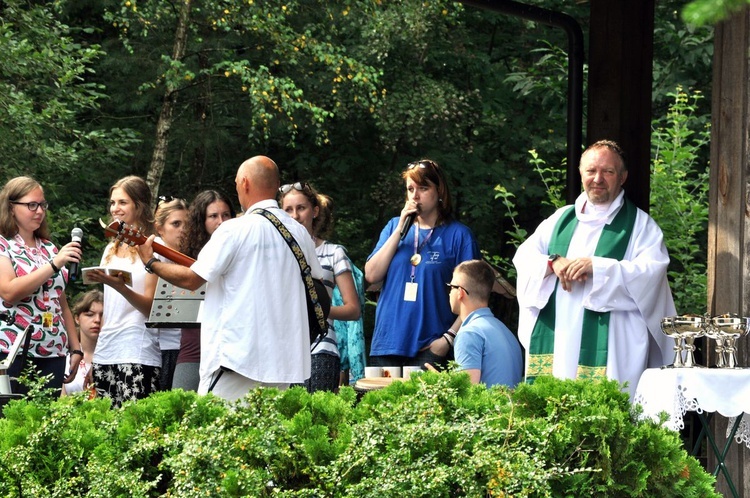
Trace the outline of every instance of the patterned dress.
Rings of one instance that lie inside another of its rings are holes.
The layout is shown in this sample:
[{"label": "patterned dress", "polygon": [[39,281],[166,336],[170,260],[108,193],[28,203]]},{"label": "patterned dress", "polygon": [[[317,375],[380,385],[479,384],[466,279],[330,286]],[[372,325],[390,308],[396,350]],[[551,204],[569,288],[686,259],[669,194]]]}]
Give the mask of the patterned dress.
[{"label": "patterned dress", "polygon": [[[68,339],[60,303],[60,297],[64,292],[68,271],[64,267],[60,272],[54,275],[33,293],[14,304],[4,301],[0,302],[0,310],[15,313],[15,322],[10,325],[4,321],[0,322],[0,350],[7,354],[17,335],[25,329],[28,325],[32,324],[30,356],[37,358],[47,358],[64,357],[67,349]],[[45,266],[57,253],[57,248],[49,240],[37,239],[34,247],[27,247],[19,234],[10,239],[0,236],[0,256],[10,260],[17,277],[22,277]],[[51,317],[47,324],[43,323],[45,313],[49,313]]]}]

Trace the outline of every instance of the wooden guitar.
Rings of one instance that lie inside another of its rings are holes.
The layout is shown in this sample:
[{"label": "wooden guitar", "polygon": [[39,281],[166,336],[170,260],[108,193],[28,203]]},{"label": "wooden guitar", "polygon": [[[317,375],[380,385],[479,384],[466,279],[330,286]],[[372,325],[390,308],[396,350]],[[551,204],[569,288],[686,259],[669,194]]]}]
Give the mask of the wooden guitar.
[{"label": "wooden guitar", "polygon": [[[99,222],[104,229],[106,237],[113,237],[131,246],[136,246],[141,245],[146,241],[148,237],[142,234],[139,229],[119,220],[114,221],[108,225],[100,219]],[[196,260],[180,252],[153,241],[152,247],[155,253],[165,257],[178,264],[190,267]]]}]

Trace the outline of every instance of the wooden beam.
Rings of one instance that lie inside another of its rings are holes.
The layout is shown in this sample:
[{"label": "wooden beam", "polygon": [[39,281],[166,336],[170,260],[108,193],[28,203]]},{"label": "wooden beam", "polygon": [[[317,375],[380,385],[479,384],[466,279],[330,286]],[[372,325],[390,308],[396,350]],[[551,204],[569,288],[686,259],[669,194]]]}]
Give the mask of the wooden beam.
[{"label": "wooden beam", "polygon": [[590,18],[588,109],[587,136],[585,142],[589,144],[601,139],[611,139],[620,143],[628,158],[629,177],[625,185],[626,195],[639,207],[648,212],[650,188],[650,152],[654,7],[654,0],[591,0]]},{"label": "wooden beam", "polygon": [[[712,314],[736,313],[742,316],[750,316],[750,231],[748,199],[750,122],[749,100],[750,83],[748,76],[748,55],[750,48],[750,10],[746,9],[716,26],[714,42],[711,148],[710,159],[708,250],[708,311]],[[750,453],[745,445],[732,443],[729,448],[726,465],[742,497],[750,481]],[[724,417],[714,417],[712,431],[717,442],[725,441],[727,421]],[[738,363],[742,366],[750,366],[748,338],[738,340]],[[717,479],[717,490],[729,497],[729,488],[721,475]],[[716,458],[709,452],[708,459],[709,469],[714,469]],[[713,362],[714,351],[709,351],[709,360]],[[714,346],[709,342],[709,350]]]}]

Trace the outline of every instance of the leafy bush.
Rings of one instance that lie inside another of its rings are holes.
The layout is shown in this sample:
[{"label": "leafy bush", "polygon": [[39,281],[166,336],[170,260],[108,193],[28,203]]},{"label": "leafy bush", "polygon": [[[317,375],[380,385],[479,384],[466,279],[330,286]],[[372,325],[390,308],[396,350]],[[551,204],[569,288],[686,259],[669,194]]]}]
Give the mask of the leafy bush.
[{"label": "leafy bush", "polygon": [[678,434],[636,418],[628,399],[615,382],[565,381],[542,377],[532,385],[522,384],[515,390],[471,385],[466,374],[427,372],[360,397],[349,387],[339,394],[317,393],[310,395],[303,388],[254,390],[242,403],[230,405],[216,398],[182,391],[161,392],[113,411],[104,400],[86,401],[80,397],[10,402],[0,420],[0,497],[36,496],[243,496],[324,497],[375,496],[486,497],[620,496],[701,497],[719,496],[713,489],[714,480],[682,447]]}]

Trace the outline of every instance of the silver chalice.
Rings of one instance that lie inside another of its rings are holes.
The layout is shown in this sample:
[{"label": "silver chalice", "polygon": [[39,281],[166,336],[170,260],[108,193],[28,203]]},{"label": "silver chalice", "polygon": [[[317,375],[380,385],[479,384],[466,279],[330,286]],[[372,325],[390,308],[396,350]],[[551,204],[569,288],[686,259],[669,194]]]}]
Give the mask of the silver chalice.
[{"label": "silver chalice", "polygon": [[679,315],[672,318],[672,327],[677,335],[684,340],[683,350],[685,351],[685,358],[682,366],[689,368],[700,367],[695,361],[694,352],[696,348],[694,343],[696,339],[705,335],[708,324],[708,320],[706,316],[688,314],[690,315]]},{"label": "silver chalice", "polygon": [[750,328],[750,318],[726,314],[713,317],[711,321],[712,334],[717,342],[717,355],[721,354],[722,357],[721,366],[717,358],[717,366],[725,368],[738,368],[736,357],[736,340],[741,337],[747,335]]}]

